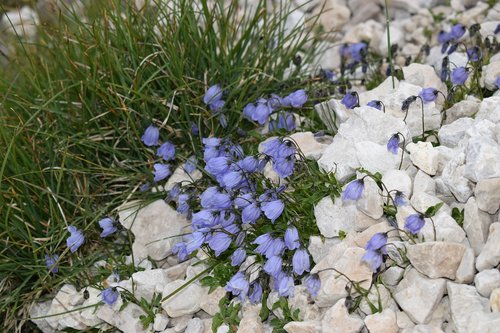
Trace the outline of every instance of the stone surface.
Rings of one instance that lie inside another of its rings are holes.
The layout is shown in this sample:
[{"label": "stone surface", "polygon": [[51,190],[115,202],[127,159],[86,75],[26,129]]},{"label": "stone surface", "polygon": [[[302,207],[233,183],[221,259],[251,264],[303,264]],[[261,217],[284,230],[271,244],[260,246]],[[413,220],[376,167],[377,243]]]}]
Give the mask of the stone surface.
[{"label": "stone surface", "polygon": [[364,320],[365,324],[367,328],[370,333],[397,333],[399,328],[397,324],[396,315],[394,311],[390,309],[384,309],[382,312],[366,316]]},{"label": "stone surface", "polygon": [[421,274],[415,269],[409,269],[397,287],[393,295],[395,300],[399,305],[412,320],[414,323],[426,323],[430,318],[434,310],[439,303],[444,294],[446,286],[446,280],[442,279],[430,279]]},{"label": "stone surface", "polygon": [[431,195],[435,195],[436,193],[436,183],[434,179],[421,170],[419,170],[415,176],[414,180],[413,181],[413,192],[414,194],[422,192]]},{"label": "stone surface", "polygon": [[389,170],[384,173],[382,179],[383,182],[386,186],[389,191],[396,190],[402,192],[406,198],[410,198],[412,194],[412,179],[405,171],[399,170]]},{"label": "stone surface", "polygon": [[316,138],[312,132],[298,132],[291,135],[290,138],[293,139],[306,158],[317,160],[320,158],[325,150],[329,145],[332,142],[333,138],[329,137],[323,137],[321,141]]},{"label": "stone surface", "polygon": [[473,312],[470,317],[467,327],[467,333],[493,333],[498,332],[500,325],[500,313],[478,312]]},{"label": "stone surface", "polygon": [[[29,318],[35,318],[42,317],[46,315],[50,309],[51,301],[46,301],[44,302],[40,302],[34,303],[31,307],[29,311]],[[47,322],[46,318],[42,318],[38,319],[29,319],[34,323],[35,323],[40,330],[44,333],[56,333],[56,330]]]},{"label": "stone surface", "polygon": [[436,89],[442,92],[447,96],[447,87],[441,80],[432,66],[417,63],[413,63],[408,66],[402,68],[403,74],[406,82],[425,88],[431,87]]},{"label": "stone surface", "polygon": [[201,319],[197,318],[193,318],[189,320],[185,330],[184,333],[203,333],[205,326],[204,328],[204,323]]},{"label": "stone surface", "polygon": [[492,290],[490,297],[490,301],[491,311],[493,312],[500,313],[500,288],[494,288],[496,289]]},{"label": "stone surface", "polygon": [[153,329],[156,331],[161,331],[165,330],[169,322],[169,317],[163,314],[159,313],[157,314],[156,314],[153,325]]},{"label": "stone surface", "polygon": [[446,117],[445,124],[449,124],[461,118],[466,117],[471,117],[478,112],[479,108],[480,102],[479,100],[471,96],[468,97],[468,98],[457,103],[456,103],[448,109],[446,111]]},{"label": "stone surface", "polygon": [[456,243],[440,242],[427,242],[408,246],[407,247],[407,256],[413,267],[423,274],[433,279],[444,278],[455,279],[455,275],[461,261],[466,248],[464,245]]},{"label": "stone surface", "polygon": [[321,322],[319,321],[292,321],[283,326],[283,329],[288,333],[316,333],[321,331]]},{"label": "stone surface", "polygon": [[500,178],[500,160],[498,157],[500,154],[500,145],[493,140],[493,139],[482,136],[473,136],[468,141],[466,151],[466,156],[467,156],[465,165],[464,176],[473,182],[477,182],[481,180],[492,178]]},{"label": "stone surface", "polygon": [[[46,315],[49,316],[45,320],[53,329],[60,330],[67,328],[72,328],[78,330],[83,330],[87,328],[87,326],[84,322],[84,320],[78,311],[68,313],[68,311],[81,307],[84,302],[83,291],[78,292],[74,286],[70,284],[63,285],[54,298]],[[60,314],[62,315],[55,315]]]},{"label": "stone surface", "polygon": [[334,203],[329,196],[322,199],[314,208],[314,213],[319,230],[324,237],[337,237],[341,230],[348,233],[354,230],[354,213],[357,209],[354,205],[347,203],[345,205],[341,198],[336,198]]},{"label": "stone surface", "polygon": [[475,272],[475,259],[474,250],[471,248],[466,248],[466,249],[463,255],[462,260],[456,272],[455,279],[456,282],[459,283],[467,284],[472,282],[474,278]]},{"label": "stone surface", "polygon": [[443,182],[458,201],[465,203],[472,196],[473,192],[473,183],[468,179],[464,177],[465,171],[465,165],[466,155],[463,151],[456,150],[454,155],[446,164],[442,172],[442,178],[441,178]]},{"label": "stone surface", "polygon": [[431,142],[418,142],[417,144],[409,143],[406,148],[410,155],[410,158],[414,165],[429,175],[435,175],[437,171],[438,167],[438,160],[439,154],[432,146]]},{"label": "stone surface", "polygon": [[169,177],[165,186],[165,191],[167,191],[171,189],[176,185],[174,184],[184,184],[193,182],[202,178],[202,173],[197,169],[193,171],[193,172],[189,174],[184,170],[183,166],[179,166],[174,170],[173,174]]},{"label": "stone surface", "polygon": [[377,172],[383,173],[389,170],[398,169],[400,162],[400,151],[396,156],[388,151],[385,144],[383,145],[379,144],[369,141],[362,141],[355,144],[356,156],[360,164],[360,166],[374,173]]},{"label": "stone surface", "polygon": [[491,217],[486,213],[480,210],[477,205],[475,198],[471,197],[467,202],[464,208],[464,216],[463,227],[466,233],[471,246],[474,250],[476,256],[480,253],[483,248],[485,243],[488,236],[488,229],[491,223]]},{"label": "stone surface", "polygon": [[493,290],[500,287],[500,271],[497,269],[487,269],[489,270],[484,270],[478,273],[474,278],[474,283],[477,290],[481,296],[489,298]]},{"label": "stone surface", "polygon": [[478,208],[490,214],[494,214],[499,210],[500,206],[500,178],[493,178],[489,179],[485,179],[478,181],[474,190],[474,194],[477,202]]},{"label": "stone surface", "polygon": [[500,102],[500,96],[493,96],[491,97],[485,98],[482,100],[475,118],[478,120],[488,120],[493,123],[498,123],[500,120],[500,108],[498,107]]},{"label": "stone surface", "polygon": [[477,257],[476,266],[477,270],[480,271],[487,269],[492,268],[496,266],[500,263],[500,223],[497,222],[490,225],[489,234],[485,245],[480,253]]},{"label": "stone surface", "polygon": [[139,202],[131,202],[123,205],[118,208],[119,220],[124,227],[131,230],[135,237],[132,249],[136,262],[149,257],[155,260],[160,260],[166,258],[169,253],[172,246],[180,240],[180,237],[175,237],[186,231],[185,229],[189,224],[185,217],[179,214],[162,200],[158,200],[146,206],[141,207]]},{"label": "stone surface", "polygon": [[146,314],[143,309],[139,306],[133,303],[128,303],[126,307],[120,311],[120,309],[122,302],[116,302],[113,307],[107,306],[101,306],[97,312],[97,316],[109,324],[122,331],[122,332],[139,333],[144,333],[148,331],[144,328],[139,316],[145,316]]},{"label": "stone surface", "polygon": [[204,297],[200,300],[200,308],[204,311],[208,313],[209,315],[214,316],[218,311],[219,313],[219,303],[220,299],[226,295],[226,290],[222,287],[217,287],[213,292]]},{"label": "stone surface", "polygon": [[[452,218],[448,212],[439,210],[437,215],[432,218],[434,225],[430,219],[428,219],[427,222],[421,230],[420,233],[426,241],[430,241],[434,240],[434,229],[436,233],[436,241],[448,242],[457,243],[461,243],[465,240],[466,235],[464,231],[458,224],[455,219]],[[440,208],[443,209],[444,207]]]},{"label": "stone surface", "polygon": [[242,314],[237,333],[265,333],[264,328],[261,320],[259,316],[260,308],[261,310],[261,305],[251,305],[243,307],[243,314]]},{"label": "stone surface", "polygon": [[453,148],[457,147],[459,143],[463,138],[465,134],[467,129],[471,127],[475,120],[471,118],[461,118],[447,125],[441,127],[438,133],[439,140],[441,144],[448,147]]},{"label": "stone surface", "polygon": [[[163,308],[170,317],[180,317],[180,316],[193,314],[201,309],[200,305],[201,301],[206,295],[207,292],[201,287],[195,283],[191,283],[172,297],[162,303]],[[166,285],[163,291],[163,297],[166,297],[186,283],[184,280],[176,280]]]},{"label": "stone surface", "polygon": [[356,207],[362,212],[368,216],[374,219],[378,219],[382,217],[383,213],[383,199],[379,192],[380,190],[375,182],[370,178],[365,178],[364,183],[364,189],[362,195],[360,199],[355,201]]},{"label": "stone surface", "polygon": [[360,331],[364,324],[362,320],[358,316],[354,314],[349,314],[347,309],[345,305],[345,300],[344,298],[337,301],[334,306],[327,310],[324,315],[321,322],[323,332],[340,333],[356,333]]},{"label": "stone surface", "polygon": [[0,22],[0,31],[4,34],[9,34],[13,36],[19,36],[28,40],[35,40],[37,33],[37,26],[39,23],[39,18],[37,14],[34,10],[27,6],[24,6],[18,10],[9,11],[3,14],[4,16]]},{"label": "stone surface", "polygon": [[316,304],[310,302],[311,296],[306,287],[302,285],[295,286],[295,288],[293,296],[288,298],[288,303],[290,308],[293,312],[296,309],[300,310],[299,315],[300,319],[306,321],[314,321],[320,319],[321,315],[319,308]]},{"label": "stone surface", "polygon": [[447,285],[448,296],[449,296],[452,320],[457,330],[457,333],[469,333],[468,327],[469,319],[474,312],[479,312],[488,311],[489,309],[488,299],[481,297],[473,286],[458,284],[452,282],[448,282]]},{"label": "stone surface", "polygon": [[332,143],[325,150],[322,156],[318,161],[318,164],[321,169],[326,172],[335,172],[336,177],[339,182],[344,182],[355,173],[356,168],[361,167],[357,157],[355,148],[352,143],[338,133],[334,138]]},{"label": "stone surface", "polygon": [[137,299],[145,298],[146,300],[151,301],[155,293],[158,294],[162,292],[165,285],[171,281],[164,269],[153,269],[155,270],[140,271],[132,274],[132,279],[134,283],[134,294]]}]

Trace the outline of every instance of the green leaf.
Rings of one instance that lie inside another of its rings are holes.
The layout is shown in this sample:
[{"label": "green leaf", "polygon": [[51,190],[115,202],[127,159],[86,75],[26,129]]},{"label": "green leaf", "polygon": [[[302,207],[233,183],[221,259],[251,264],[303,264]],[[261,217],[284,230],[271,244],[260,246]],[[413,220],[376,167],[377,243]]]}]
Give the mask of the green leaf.
[{"label": "green leaf", "polygon": [[339,230],[339,232],[338,236],[341,241],[344,240],[347,235],[347,233],[345,231],[341,230]]},{"label": "green leaf", "polygon": [[444,204],[443,202],[442,202],[428,208],[424,214],[425,217],[428,218],[429,218],[433,217]]},{"label": "green leaf", "polygon": [[463,225],[464,217],[464,209],[460,210],[456,207],[455,206],[452,210],[452,217],[454,218],[458,225],[462,226]]},{"label": "green leaf", "polygon": [[270,312],[268,307],[267,304],[268,293],[266,292],[265,292],[262,299],[262,305],[259,315],[263,323],[269,316],[269,312]]}]

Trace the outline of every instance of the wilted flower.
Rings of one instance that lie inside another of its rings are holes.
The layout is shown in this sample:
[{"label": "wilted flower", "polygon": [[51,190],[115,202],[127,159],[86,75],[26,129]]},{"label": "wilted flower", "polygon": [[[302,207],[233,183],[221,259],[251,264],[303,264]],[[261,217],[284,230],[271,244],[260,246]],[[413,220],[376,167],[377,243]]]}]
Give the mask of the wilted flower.
[{"label": "wilted flower", "polygon": [[364,189],[364,180],[362,179],[356,179],[348,184],[342,193],[342,199],[345,200],[356,200],[360,199],[361,196]]},{"label": "wilted flower", "polygon": [[153,146],[158,145],[159,135],[159,129],[153,125],[150,125],[145,131],[142,137],[141,138],[142,142],[147,146]]},{"label": "wilted flower", "polygon": [[418,96],[411,95],[413,96],[410,96],[403,101],[401,109],[402,111],[407,112],[411,104],[416,101],[417,97]]},{"label": "wilted flower", "polygon": [[305,278],[305,284],[308,291],[314,299],[317,295],[320,289],[321,285],[321,283],[317,274],[311,274]]},{"label": "wilted flower", "polygon": [[56,264],[59,259],[59,256],[56,254],[52,255],[46,254],[45,257],[45,264],[50,273],[51,273],[55,274],[59,272],[59,269],[57,265]]},{"label": "wilted flower", "polygon": [[175,146],[171,143],[167,141],[166,141],[158,148],[157,152],[157,156],[162,157],[165,161],[169,161],[173,159],[175,155]]},{"label": "wilted flower", "polygon": [[393,154],[396,155],[398,152],[400,141],[400,137],[399,133],[395,133],[397,134],[392,135],[387,144],[387,150]]},{"label": "wilted flower", "polygon": [[119,294],[118,290],[114,287],[110,287],[105,289],[101,293],[103,301],[108,305],[111,306],[118,300]]},{"label": "wilted flower", "polygon": [[464,67],[458,67],[454,69],[451,74],[451,80],[453,84],[457,85],[461,85],[465,83],[467,79],[469,74],[467,69]]},{"label": "wilted flower", "polygon": [[170,165],[167,165],[159,163],[155,163],[153,166],[155,170],[153,171],[154,177],[154,181],[157,182],[158,182],[170,176],[171,172],[170,167]]},{"label": "wilted flower", "polygon": [[349,92],[342,98],[341,103],[345,105],[347,107],[345,108],[351,109],[357,106],[358,104],[358,96],[356,92]]},{"label": "wilted flower", "polygon": [[117,231],[116,223],[115,222],[112,218],[107,217],[100,220],[99,223],[100,226],[103,230],[99,236],[103,238],[106,237]]},{"label": "wilted flower", "polygon": [[425,88],[420,91],[419,95],[425,103],[427,103],[432,102],[436,100],[438,94],[438,90],[434,88]]},{"label": "wilted flower", "polygon": [[67,246],[71,249],[69,250],[73,253],[78,250],[78,249],[84,242],[85,238],[82,232],[75,227],[74,226],[70,226],[66,229],[70,232],[71,236],[67,239]]},{"label": "wilted flower", "polygon": [[421,230],[425,223],[424,217],[422,214],[416,213],[418,214],[413,214],[408,216],[405,221],[405,229],[407,229],[410,233],[415,234],[419,232]]}]

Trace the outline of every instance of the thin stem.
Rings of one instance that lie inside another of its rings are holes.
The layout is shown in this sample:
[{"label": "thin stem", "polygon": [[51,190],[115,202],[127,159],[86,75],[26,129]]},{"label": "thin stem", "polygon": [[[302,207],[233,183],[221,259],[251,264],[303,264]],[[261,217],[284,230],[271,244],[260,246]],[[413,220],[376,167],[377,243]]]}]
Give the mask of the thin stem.
[{"label": "thin stem", "polygon": [[405,153],[406,138],[401,133],[398,132],[398,134],[401,134],[401,135],[403,139],[403,143],[401,156],[400,163],[398,169],[399,170],[401,170],[402,165],[403,161],[404,151]]},{"label": "thin stem", "polygon": [[385,14],[386,18],[387,36],[388,51],[389,63],[391,72],[392,84],[392,88],[395,89],[394,70],[392,55],[392,51],[390,39],[390,24],[387,0],[385,0]]}]

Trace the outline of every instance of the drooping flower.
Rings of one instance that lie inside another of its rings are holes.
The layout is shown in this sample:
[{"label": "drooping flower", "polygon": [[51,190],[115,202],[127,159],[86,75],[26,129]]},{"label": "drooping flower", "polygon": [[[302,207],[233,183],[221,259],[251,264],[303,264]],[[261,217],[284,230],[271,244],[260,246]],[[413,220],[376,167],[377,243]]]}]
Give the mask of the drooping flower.
[{"label": "drooping flower", "polygon": [[388,237],[387,238],[387,233],[375,233],[370,239],[367,243],[365,247],[366,250],[370,251],[374,251],[379,250],[385,247],[387,243]]},{"label": "drooping flower", "polygon": [[217,257],[229,247],[232,241],[232,237],[226,233],[224,232],[216,232],[211,238],[209,242],[208,243],[209,247],[215,252],[215,256]]},{"label": "drooping flower", "polygon": [[366,106],[369,106],[379,110],[382,110],[382,105],[381,101],[377,100],[372,100],[366,104],[368,105]]},{"label": "drooping flower", "polygon": [[68,226],[67,230],[71,233],[70,237],[68,237],[67,242],[67,246],[71,249],[69,250],[73,253],[78,250],[78,249],[84,242],[85,238],[82,232],[75,227],[73,226]]},{"label": "drooping flower", "polygon": [[272,237],[268,232],[257,237],[252,244],[257,244],[258,246],[257,247],[254,251],[261,254],[267,253],[266,252],[271,245],[273,241]]},{"label": "drooping flower", "polygon": [[453,84],[457,85],[461,85],[465,83],[468,78],[469,74],[467,69],[464,67],[456,67],[451,73],[451,80]]},{"label": "drooping flower", "polygon": [[418,214],[413,214],[408,216],[405,220],[405,229],[407,229],[410,233],[415,234],[419,232],[423,227],[425,224],[424,216],[422,214],[416,213]]},{"label": "drooping flower", "polygon": [[157,152],[157,156],[162,157],[165,161],[169,161],[173,159],[175,155],[175,147],[171,142],[167,141],[166,141],[158,148]]},{"label": "drooping flower", "polygon": [[436,99],[438,94],[438,90],[434,88],[425,88],[420,91],[419,95],[425,103],[434,102]]},{"label": "drooping flower", "polygon": [[278,256],[273,256],[267,260],[263,267],[264,271],[271,276],[275,277],[281,270],[282,266],[282,258]]},{"label": "drooping flower", "polygon": [[263,290],[261,284],[258,282],[253,282],[250,286],[250,291],[248,297],[252,304],[256,304],[260,302],[262,299]]},{"label": "drooping flower", "polygon": [[352,109],[358,105],[358,96],[356,92],[349,92],[342,98],[341,103],[347,107],[345,108]]},{"label": "drooping flower", "polygon": [[278,237],[278,238],[273,239],[269,246],[264,253],[264,254],[266,258],[270,258],[274,256],[281,256],[283,253],[285,247],[282,239]]},{"label": "drooping flower", "polygon": [[219,157],[215,157],[210,159],[207,163],[205,167],[205,170],[215,176],[222,175],[224,175],[229,169],[231,165],[231,161],[229,157],[225,156],[221,156]]},{"label": "drooping flower", "polygon": [[394,205],[397,207],[403,206],[407,203],[403,193],[399,191],[397,191],[395,196],[394,199]]},{"label": "drooping flower", "polygon": [[147,146],[154,146],[158,145],[159,135],[159,129],[153,125],[150,125],[145,131],[142,137],[141,138],[142,142]]},{"label": "drooping flower", "polygon": [[251,120],[255,121],[261,125],[265,124],[271,114],[272,110],[268,105],[267,103],[257,103],[257,104],[251,116]]},{"label": "drooping flower", "polygon": [[472,47],[467,49],[467,51],[466,51],[469,61],[474,62],[475,62],[479,61],[482,57],[482,52],[480,48],[476,46],[474,46]]},{"label": "drooping flower", "polygon": [[177,212],[181,214],[186,214],[189,210],[190,206],[189,205],[189,201],[190,197],[188,194],[184,193],[182,194],[180,194],[177,201]]},{"label": "drooping flower", "polygon": [[206,239],[206,235],[203,233],[198,231],[194,231],[186,242],[185,251],[189,254],[201,248]]},{"label": "drooping flower", "polygon": [[356,200],[360,199],[364,189],[364,180],[362,179],[356,179],[348,184],[342,193],[342,199],[345,200]]},{"label": "drooping flower", "polygon": [[203,102],[207,105],[211,104],[216,103],[222,99],[222,91],[221,87],[217,84],[210,87],[209,88],[205,94],[203,98]]},{"label": "drooping flower", "polygon": [[234,296],[238,296],[242,302],[247,295],[249,290],[249,283],[242,272],[237,272],[228,282],[225,287],[225,290],[231,292]]},{"label": "drooping flower", "polygon": [[367,263],[370,267],[373,272],[376,272],[381,265],[383,261],[383,256],[381,252],[377,250],[376,251],[372,250],[368,250],[362,257],[362,261]]},{"label": "drooping flower", "polygon": [[50,273],[51,273],[55,274],[59,272],[59,268],[57,265],[57,261],[59,260],[59,256],[56,254],[52,255],[46,254],[45,257],[45,264]]},{"label": "drooping flower", "polygon": [[274,200],[270,202],[265,202],[261,204],[261,208],[267,218],[271,220],[272,223],[274,223],[276,219],[280,217],[284,209],[284,204],[281,200],[277,199],[279,200]]},{"label": "drooping flower", "polygon": [[319,276],[316,274],[310,274],[312,275],[308,275],[305,279],[305,284],[308,291],[314,299],[317,295],[321,287],[321,281],[319,280]]},{"label": "drooping flower", "polygon": [[286,157],[279,157],[275,159],[273,165],[273,169],[281,178],[285,178],[290,176],[293,174],[295,165],[296,159],[294,155],[290,155]]},{"label": "drooping flower", "polygon": [[104,289],[101,294],[103,300],[107,305],[111,306],[118,300],[119,294],[118,290],[114,287],[111,287]]},{"label": "drooping flower", "polygon": [[186,260],[186,259],[189,254],[186,249],[186,243],[184,242],[177,242],[172,248],[172,253],[178,256],[179,261],[183,261]]},{"label": "drooping flower", "polygon": [[289,112],[280,112],[276,117],[276,119],[270,121],[269,124],[269,131],[274,131],[279,129],[283,129],[287,131],[291,131],[295,129],[296,127],[295,119],[293,114]]},{"label": "drooping flower", "polygon": [[107,237],[117,231],[117,227],[115,221],[111,218],[107,217],[100,220],[99,223],[100,226],[103,230],[100,235],[101,238]]},{"label": "drooping flower", "polygon": [[398,133],[392,135],[387,144],[387,150],[393,154],[396,155],[398,152],[400,141],[400,137]]},{"label": "drooping flower", "polygon": [[457,40],[463,36],[465,34],[466,30],[465,26],[459,23],[457,24],[455,24],[451,29],[450,34],[452,39]]},{"label": "drooping flower", "polygon": [[282,274],[279,276],[278,283],[278,292],[279,296],[284,297],[286,297],[293,296],[294,290],[294,284],[293,279],[290,275],[286,274]]},{"label": "drooping flower", "polygon": [[196,170],[197,166],[197,160],[195,155],[191,155],[186,161],[184,165],[184,169],[186,173],[190,174]]},{"label": "drooping flower", "polygon": [[242,223],[247,224],[254,224],[258,219],[261,215],[261,209],[258,204],[254,202],[248,205],[243,209],[242,214]]},{"label": "drooping flower", "polygon": [[170,165],[168,165],[160,163],[155,163],[153,166],[155,170],[153,171],[154,177],[154,181],[157,182],[158,182],[170,176],[171,174]]},{"label": "drooping flower", "polygon": [[234,266],[239,266],[245,260],[246,256],[246,251],[242,248],[237,248],[239,249],[235,250],[231,256],[231,265]]},{"label": "drooping flower", "polygon": [[300,245],[298,231],[294,226],[291,226],[287,228],[287,229],[284,236],[284,240],[285,246],[288,250],[292,250],[297,249]]},{"label": "drooping flower", "polygon": [[300,89],[294,92],[293,92],[287,96],[290,102],[290,105],[294,108],[301,108],[307,101],[308,97],[304,89]]},{"label": "drooping flower", "polygon": [[296,250],[293,256],[292,262],[294,274],[301,275],[306,271],[310,271],[310,261],[308,252],[304,249],[300,249]]},{"label": "drooping flower", "polygon": [[417,97],[418,96],[411,95],[413,96],[410,96],[403,101],[402,104],[401,110],[405,112],[407,112],[411,104],[416,101]]}]

